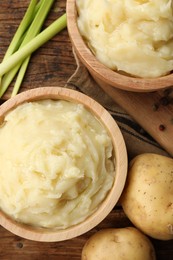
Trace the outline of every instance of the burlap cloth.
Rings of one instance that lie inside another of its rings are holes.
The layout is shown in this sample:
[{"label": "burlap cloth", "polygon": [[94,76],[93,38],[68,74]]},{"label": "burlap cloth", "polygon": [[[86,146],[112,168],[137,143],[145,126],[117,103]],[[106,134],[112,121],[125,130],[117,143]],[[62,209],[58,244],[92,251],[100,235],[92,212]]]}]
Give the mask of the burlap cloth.
[{"label": "burlap cloth", "polygon": [[131,116],[115,103],[115,101],[111,99],[111,97],[106,94],[97,84],[90,75],[87,69],[83,66],[74,53],[75,59],[76,59],[77,67],[75,72],[70,78],[67,82],[65,87],[74,89],[79,91],[91,97],[98,102],[107,109],[115,120],[121,130],[126,144],[129,160],[135,156],[142,153],[155,153],[163,155],[169,156],[167,152],[147,133],[142,129],[138,123],[133,120]]}]

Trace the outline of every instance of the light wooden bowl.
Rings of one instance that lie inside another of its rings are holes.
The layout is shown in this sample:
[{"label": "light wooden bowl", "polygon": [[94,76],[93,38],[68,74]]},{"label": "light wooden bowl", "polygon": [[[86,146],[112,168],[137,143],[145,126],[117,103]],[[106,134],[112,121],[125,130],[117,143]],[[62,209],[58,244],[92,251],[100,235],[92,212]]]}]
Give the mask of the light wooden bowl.
[{"label": "light wooden bowl", "polygon": [[136,92],[149,92],[156,91],[167,88],[173,85],[173,75],[172,73],[166,76],[160,77],[153,79],[136,78],[134,77],[123,75],[110,69],[99,62],[92,53],[86,45],[84,41],[79,32],[77,24],[77,11],[75,3],[75,0],[67,0],[66,10],[67,16],[67,24],[68,30],[72,45],[77,55],[80,60],[86,67],[89,71],[92,76],[99,85],[106,84],[112,87],[117,88],[124,90]]},{"label": "light wooden bowl", "polygon": [[44,241],[46,242],[67,240],[80,235],[88,231],[94,227],[102,221],[110,212],[119,200],[121,194],[124,187],[125,182],[127,173],[127,154],[125,145],[124,140],[118,126],[114,120],[108,112],[99,104],[95,101],[89,97],[77,91],[65,88],[53,87],[48,87],[46,88],[39,88],[27,91],[20,94],[10,99],[0,106],[0,115],[1,123],[3,122],[5,114],[19,105],[25,102],[27,102],[47,99],[60,100],[67,100],[73,102],[81,103],[103,123],[107,129],[112,139],[113,146],[114,150],[115,160],[115,178],[114,183],[112,188],[103,202],[99,207],[97,211],[89,217],[83,222],[79,224],[63,230],[38,228],[17,222],[13,220],[8,216],[1,211],[0,212],[0,224],[5,228],[15,234],[24,238],[37,241]]}]

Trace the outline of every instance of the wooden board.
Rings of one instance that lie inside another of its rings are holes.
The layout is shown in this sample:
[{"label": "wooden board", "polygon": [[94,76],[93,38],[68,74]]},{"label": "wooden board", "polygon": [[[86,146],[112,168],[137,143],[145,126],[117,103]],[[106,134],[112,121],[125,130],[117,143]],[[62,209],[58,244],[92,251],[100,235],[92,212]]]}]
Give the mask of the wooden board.
[{"label": "wooden board", "polygon": [[126,111],[158,142],[172,157],[173,155],[173,103],[172,88],[162,92],[141,93],[129,92],[117,89],[101,82],[97,79],[95,79],[99,85],[103,88],[104,91],[108,94]]}]

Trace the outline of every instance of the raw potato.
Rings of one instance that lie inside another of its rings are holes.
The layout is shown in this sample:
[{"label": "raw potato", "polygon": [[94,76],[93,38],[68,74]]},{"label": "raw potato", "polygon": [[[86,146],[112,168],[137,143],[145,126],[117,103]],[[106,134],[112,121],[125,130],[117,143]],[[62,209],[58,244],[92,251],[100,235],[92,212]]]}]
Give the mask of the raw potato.
[{"label": "raw potato", "polygon": [[92,236],[90,238],[86,243],[83,248],[82,253],[82,260],[121,260],[119,259],[128,260],[156,260],[155,251],[152,244],[148,238],[135,228],[131,227],[125,228],[113,229],[104,229],[96,233]]},{"label": "raw potato", "polygon": [[154,238],[162,240],[169,240],[173,239],[173,159],[163,156],[155,154],[143,154],[135,157],[130,164],[126,185],[122,195],[121,202],[123,209],[127,216],[131,221],[134,225],[146,234]]}]

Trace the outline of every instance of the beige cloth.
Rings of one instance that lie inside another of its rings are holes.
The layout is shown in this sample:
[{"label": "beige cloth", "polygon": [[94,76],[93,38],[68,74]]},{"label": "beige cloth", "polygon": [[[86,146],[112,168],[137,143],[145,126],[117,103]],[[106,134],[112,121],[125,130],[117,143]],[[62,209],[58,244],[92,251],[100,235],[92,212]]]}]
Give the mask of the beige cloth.
[{"label": "beige cloth", "polygon": [[77,64],[77,68],[74,74],[70,78],[67,83],[65,87],[74,89],[79,91],[91,97],[97,101],[109,111],[115,120],[122,132],[126,145],[129,158],[130,159],[139,154],[148,152],[153,153],[169,156],[165,150],[161,148],[161,147],[158,143],[154,141],[152,137],[141,128],[130,116],[111,99],[111,97],[106,94],[97,84],[90,75],[88,71],[81,63],[77,58],[75,54],[74,54]]}]

